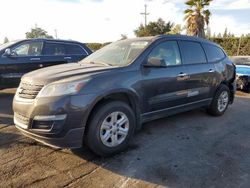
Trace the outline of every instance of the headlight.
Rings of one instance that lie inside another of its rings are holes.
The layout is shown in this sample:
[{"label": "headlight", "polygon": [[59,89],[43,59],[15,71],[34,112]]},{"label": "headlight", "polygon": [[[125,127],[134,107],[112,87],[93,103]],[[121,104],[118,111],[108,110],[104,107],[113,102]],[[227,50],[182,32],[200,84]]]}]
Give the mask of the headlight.
[{"label": "headlight", "polygon": [[37,97],[43,97],[60,96],[72,94],[78,93],[81,89],[86,83],[89,80],[81,80],[83,81],[67,82],[56,82],[48,85],[43,88],[39,93]]}]

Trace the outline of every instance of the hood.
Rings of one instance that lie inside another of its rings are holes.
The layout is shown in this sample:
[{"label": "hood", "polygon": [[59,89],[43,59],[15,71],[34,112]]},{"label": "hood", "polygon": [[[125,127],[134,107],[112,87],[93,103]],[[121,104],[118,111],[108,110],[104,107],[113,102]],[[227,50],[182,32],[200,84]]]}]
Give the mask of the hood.
[{"label": "hood", "polygon": [[101,66],[103,65],[88,64],[72,63],[68,63],[70,64],[65,64],[53,66],[36,70],[28,73],[23,76],[22,79],[23,82],[27,82],[36,84],[41,85],[45,85],[52,82],[57,81],[64,79],[67,79],[72,78],[72,80],[77,79],[83,79],[90,76],[91,75],[106,71],[114,68],[115,67]]}]

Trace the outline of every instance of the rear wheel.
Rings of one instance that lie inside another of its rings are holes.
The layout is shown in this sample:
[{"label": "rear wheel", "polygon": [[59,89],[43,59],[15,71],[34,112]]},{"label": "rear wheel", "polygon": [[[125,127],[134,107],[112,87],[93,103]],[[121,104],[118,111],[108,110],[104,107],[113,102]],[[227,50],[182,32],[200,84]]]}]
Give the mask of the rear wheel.
[{"label": "rear wheel", "polygon": [[230,97],[230,93],[229,88],[225,85],[221,85],[218,89],[208,109],[208,111],[211,115],[218,116],[223,115],[226,110],[228,106]]},{"label": "rear wheel", "polygon": [[120,152],[126,148],[134,132],[135,126],[135,118],[134,114],[132,110],[126,103],[118,101],[113,101],[104,104],[96,109],[93,116],[91,118],[89,126],[87,130],[86,141],[89,148],[95,153],[101,156],[108,156]]}]

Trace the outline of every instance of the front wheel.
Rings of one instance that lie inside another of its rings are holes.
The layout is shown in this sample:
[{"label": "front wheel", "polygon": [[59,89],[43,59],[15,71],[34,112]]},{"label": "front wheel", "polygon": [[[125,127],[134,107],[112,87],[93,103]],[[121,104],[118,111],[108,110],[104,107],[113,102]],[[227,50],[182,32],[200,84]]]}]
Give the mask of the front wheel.
[{"label": "front wheel", "polygon": [[229,88],[225,85],[221,85],[218,89],[208,109],[208,111],[211,115],[218,116],[223,115],[226,110],[229,104],[230,94]]},{"label": "front wheel", "polygon": [[86,138],[86,142],[89,148],[95,153],[101,156],[109,156],[122,151],[128,146],[129,141],[134,133],[135,125],[135,118],[134,114],[132,110],[126,103],[118,101],[113,101],[104,104],[98,107],[94,112],[87,130]]}]

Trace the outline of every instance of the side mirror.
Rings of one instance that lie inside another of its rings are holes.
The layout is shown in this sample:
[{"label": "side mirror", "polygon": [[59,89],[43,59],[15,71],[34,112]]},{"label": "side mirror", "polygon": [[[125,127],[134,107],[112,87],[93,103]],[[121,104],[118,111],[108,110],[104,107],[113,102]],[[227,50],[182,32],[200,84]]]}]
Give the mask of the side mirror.
[{"label": "side mirror", "polygon": [[165,60],[161,58],[155,57],[150,57],[145,65],[147,67],[166,67],[167,66]]},{"label": "side mirror", "polygon": [[8,57],[17,56],[17,55],[13,50],[12,52],[10,48],[7,48],[5,51],[4,55]]},{"label": "side mirror", "polygon": [[7,48],[5,51],[4,55],[7,56],[11,56],[11,52],[10,48]]}]

